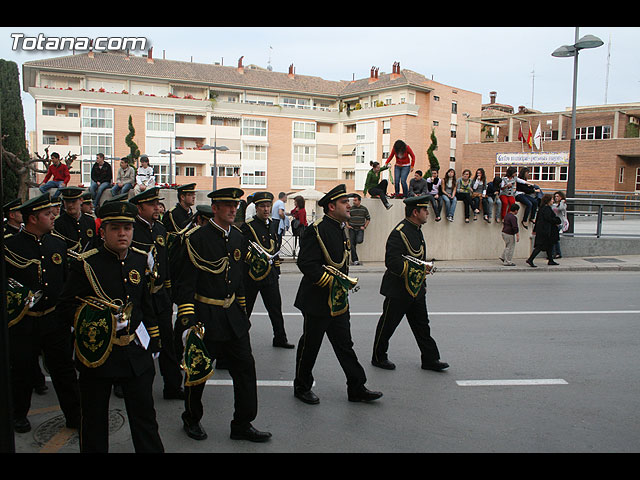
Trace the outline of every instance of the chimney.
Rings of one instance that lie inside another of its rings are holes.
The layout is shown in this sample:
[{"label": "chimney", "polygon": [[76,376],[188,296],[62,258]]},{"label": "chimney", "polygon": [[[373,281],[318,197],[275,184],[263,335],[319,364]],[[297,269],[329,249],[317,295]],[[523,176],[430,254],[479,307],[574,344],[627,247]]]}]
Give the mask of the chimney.
[{"label": "chimney", "polygon": [[497,92],[493,91],[492,91],[489,93],[490,97],[490,103],[492,104],[496,103],[496,98]]},{"label": "chimney", "polygon": [[369,84],[370,83],[372,83],[378,80],[378,68],[377,68],[374,66],[372,66],[370,72]]},{"label": "chimney", "polygon": [[292,63],[289,67],[288,74],[288,78],[293,79],[294,79],[295,73],[294,65]]},{"label": "chimney", "polygon": [[238,61],[237,72],[241,74],[244,74],[244,67],[242,63],[244,56],[241,56]]},{"label": "chimney", "polygon": [[88,55],[89,58],[94,58],[93,44],[93,40],[90,40],[90,45]]},{"label": "chimney", "polygon": [[400,70],[400,63],[398,62],[394,62],[391,76],[390,77],[391,80],[401,77]]},{"label": "chimney", "polygon": [[154,63],[153,56],[152,57],[153,47],[150,47],[148,51],[147,62],[148,63]]}]

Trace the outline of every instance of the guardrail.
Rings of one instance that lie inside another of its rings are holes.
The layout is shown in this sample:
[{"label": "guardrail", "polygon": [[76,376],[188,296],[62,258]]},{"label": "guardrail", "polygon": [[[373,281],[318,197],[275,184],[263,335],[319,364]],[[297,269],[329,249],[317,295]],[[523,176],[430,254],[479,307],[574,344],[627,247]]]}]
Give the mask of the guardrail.
[{"label": "guardrail", "polygon": [[[594,236],[598,238],[605,236],[618,237],[640,237],[640,200],[622,199],[590,198],[588,199],[582,198],[566,198],[568,208],[567,213],[573,215],[574,228],[574,232],[563,234],[569,236]],[[620,217],[624,221],[626,216],[632,223],[627,224],[631,226],[626,232],[610,233],[603,233],[603,221],[606,216],[615,217]],[[596,228],[594,233],[588,233],[584,232],[580,233],[575,233],[575,221],[581,217],[592,217],[596,216]],[[588,207],[584,209],[574,209],[579,206]]]}]

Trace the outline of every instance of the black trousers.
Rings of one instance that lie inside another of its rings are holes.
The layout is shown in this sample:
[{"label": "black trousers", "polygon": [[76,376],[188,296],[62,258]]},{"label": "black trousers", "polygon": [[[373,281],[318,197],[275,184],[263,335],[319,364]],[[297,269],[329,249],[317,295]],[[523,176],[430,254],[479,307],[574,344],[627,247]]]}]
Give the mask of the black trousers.
[{"label": "black trousers", "polygon": [[[257,417],[257,382],[254,357],[253,356],[248,332],[240,338],[236,338],[226,341],[211,341],[205,330],[204,342],[208,352],[214,357],[223,356],[228,366],[228,370],[233,382],[234,398],[234,414],[231,423],[232,427],[245,428]],[[206,382],[193,386],[185,386],[185,414],[190,424],[200,421],[204,413],[202,398]]]},{"label": "black trousers", "polygon": [[346,313],[336,317],[311,315],[303,312],[304,321],[303,332],[298,344],[296,354],[296,367],[294,383],[294,388],[303,392],[311,390],[314,380],[312,373],[325,333],[332,346],[338,360],[346,376],[348,390],[356,390],[365,385],[366,381],[366,374],[358,359],[353,347],[353,343],[350,330],[350,314]]},{"label": "black trousers", "polygon": [[245,292],[247,316],[250,318],[259,292],[260,294],[272,325],[274,337],[273,338],[274,342],[287,342],[287,337],[284,324],[284,318],[282,312],[282,300],[278,281],[267,283],[257,283],[249,279],[245,284]]},{"label": "black trousers", "polygon": [[408,303],[405,299],[386,297],[383,303],[383,312],[377,324],[373,347],[373,360],[378,361],[387,360],[387,353],[389,346],[389,341],[403,317],[406,316],[421,353],[421,364],[428,364],[440,359],[440,355],[435,341],[431,336],[425,295],[420,295]]},{"label": "black trousers", "polygon": [[62,411],[67,421],[76,423],[80,416],[80,401],[77,377],[72,357],[72,350],[70,328],[62,323],[55,313],[35,318],[25,318],[9,329],[10,364],[13,401],[13,414],[15,419],[26,418],[31,405],[31,395],[36,382],[35,371],[39,370],[38,357],[42,351]]},{"label": "black trousers", "polygon": [[86,372],[81,372],[79,378],[82,407],[82,417],[80,433],[80,453],[107,453],[109,445],[109,403],[112,386],[115,382],[122,386],[126,410],[134,447],[136,453],[164,453],[164,448],[159,433],[152,391],[155,372],[155,368],[150,368],[140,376],[120,377],[98,377]]},{"label": "black trousers", "polygon": [[[175,339],[172,319],[173,315],[172,305],[162,311],[156,313],[158,323],[162,347],[158,359],[158,364],[164,383],[164,391],[176,391],[182,387],[183,379],[183,374],[180,368],[182,349],[176,352],[176,346],[178,342]],[[182,345],[181,337],[180,339],[180,345]]]}]

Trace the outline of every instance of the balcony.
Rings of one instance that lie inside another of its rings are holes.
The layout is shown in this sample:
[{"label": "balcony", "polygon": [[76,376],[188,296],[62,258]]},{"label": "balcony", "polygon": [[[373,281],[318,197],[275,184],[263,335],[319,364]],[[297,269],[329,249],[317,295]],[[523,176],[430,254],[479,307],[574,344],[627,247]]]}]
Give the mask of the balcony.
[{"label": "balcony", "polygon": [[37,117],[37,124],[39,132],[46,131],[67,132],[80,133],[81,129],[81,124],[80,117],[53,116],[38,114]]}]

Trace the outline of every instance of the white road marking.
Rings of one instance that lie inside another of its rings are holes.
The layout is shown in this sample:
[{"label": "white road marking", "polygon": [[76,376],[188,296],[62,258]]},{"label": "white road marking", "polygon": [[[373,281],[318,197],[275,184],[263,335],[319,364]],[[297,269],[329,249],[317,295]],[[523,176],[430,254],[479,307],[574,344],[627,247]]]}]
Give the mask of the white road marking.
[{"label": "white road marking", "polygon": [[[595,310],[573,311],[566,311],[561,310],[557,311],[497,311],[479,312],[475,311],[463,312],[428,312],[429,316],[440,315],[452,316],[481,315],[549,315],[560,315],[567,314],[576,315],[597,314],[601,315],[618,314],[640,314],[640,310]],[[350,316],[379,316],[383,312],[350,312]],[[283,312],[283,315],[290,316],[302,316],[301,312]],[[263,316],[269,315],[267,312],[253,312],[252,315]]]},{"label": "white road marking", "polygon": [[[257,380],[257,386],[265,386],[288,387],[293,387],[293,381],[286,381],[264,380]],[[232,386],[234,382],[230,379],[223,379],[211,380],[211,379],[206,381],[206,385],[223,386]]]},{"label": "white road marking", "polygon": [[569,383],[562,379],[513,379],[511,380],[460,380],[455,382],[460,386],[507,386],[540,385],[564,385]]}]

